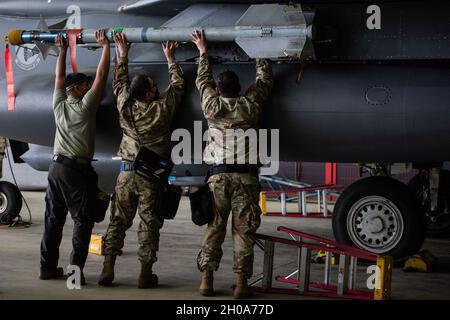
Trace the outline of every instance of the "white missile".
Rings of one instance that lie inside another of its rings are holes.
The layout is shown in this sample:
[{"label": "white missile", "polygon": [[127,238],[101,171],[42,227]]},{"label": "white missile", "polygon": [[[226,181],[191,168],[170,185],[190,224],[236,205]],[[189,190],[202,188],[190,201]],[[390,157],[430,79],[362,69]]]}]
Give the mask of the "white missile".
[{"label": "white missile", "polygon": [[[130,28],[124,28],[118,27],[105,29],[105,33],[110,42],[113,42],[114,35],[118,32],[123,32],[127,40],[132,43],[143,43],[173,41],[186,42],[191,40],[191,34],[197,30],[204,30],[207,40],[211,42],[234,42],[241,47],[250,58],[282,58],[287,57],[296,58],[300,57],[307,41],[313,39],[313,26],[307,24],[305,17],[300,6],[295,5],[264,4],[266,5],[251,5],[234,26],[226,27],[168,27],[152,28],[148,27]],[[53,42],[57,34],[67,34],[67,30],[53,30],[49,32],[13,30],[8,34],[7,39],[12,45],[34,42]],[[82,29],[77,35],[77,44],[96,44],[95,29]]]}]

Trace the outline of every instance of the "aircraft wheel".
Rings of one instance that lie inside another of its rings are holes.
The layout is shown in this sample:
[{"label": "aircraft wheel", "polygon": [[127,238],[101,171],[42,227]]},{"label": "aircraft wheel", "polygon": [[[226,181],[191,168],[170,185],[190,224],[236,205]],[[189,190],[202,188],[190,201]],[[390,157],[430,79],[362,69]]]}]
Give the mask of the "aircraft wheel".
[{"label": "aircraft wheel", "polygon": [[22,197],[20,192],[18,188],[14,184],[4,181],[0,181],[0,223],[10,224],[19,214],[21,210],[22,206]]},{"label": "aircraft wheel", "polygon": [[370,177],[357,181],[348,187],[337,200],[334,211],[332,224],[335,237],[338,242],[353,246],[379,254],[392,256],[397,259],[409,256],[417,252],[422,246],[425,236],[425,219],[419,205],[408,187],[399,181],[385,177]]},{"label": "aircraft wheel", "polygon": [[425,196],[424,190],[426,192],[428,185],[428,178],[419,174],[415,176],[409,181],[408,185],[411,189],[419,202],[426,217],[427,229],[426,233],[429,238],[445,238],[450,236],[450,172],[446,170],[441,170],[439,192],[438,208],[435,212],[431,210],[429,196]]}]

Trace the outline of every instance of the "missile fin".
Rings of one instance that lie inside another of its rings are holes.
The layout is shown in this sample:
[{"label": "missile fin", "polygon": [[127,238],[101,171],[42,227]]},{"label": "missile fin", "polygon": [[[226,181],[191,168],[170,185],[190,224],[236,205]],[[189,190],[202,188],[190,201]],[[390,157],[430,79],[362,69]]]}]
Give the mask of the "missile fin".
[{"label": "missile fin", "polygon": [[[67,19],[65,19],[57,23],[50,26],[49,27],[45,19],[44,19],[41,14],[39,23],[37,28],[42,32],[50,32],[50,30],[61,30],[65,29],[67,23]],[[43,59],[45,60],[50,52],[52,52],[56,55],[60,54],[57,48],[54,44],[35,41],[34,43],[39,50],[42,55]]]},{"label": "missile fin", "polygon": [[242,27],[267,26],[277,27],[276,26],[306,26],[306,20],[300,5],[290,5],[268,4],[262,5],[251,5],[238,21],[235,26]]},{"label": "missile fin", "polygon": [[42,16],[41,14],[40,19],[40,20],[38,24],[37,29],[42,32],[49,32],[49,28],[45,20]]},{"label": "missile fin", "polygon": [[236,39],[236,43],[241,47],[250,58],[279,58],[283,57],[300,58],[307,39],[306,36],[301,36],[297,37],[280,37],[274,38],[270,37],[264,38],[248,38],[242,37]]},{"label": "missile fin", "polygon": [[47,57],[49,53],[52,49],[52,45],[50,45],[47,43],[45,43],[37,41],[33,41],[33,42],[39,50],[42,55],[43,59],[45,60]]},{"label": "missile fin", "polygon": [[[237,29],[244,30],[257,29],[261,29],[261,37],[256,38],[244,37],[237,37],[236,42],[246,53],[251,58],[279,58],[284,57],[297,58],[301,58],[303,50],[307,41],[306,33],[301,31],[309,31],[307,23],[300,5],[263,4],[265,5],[251,5],[238,21],[236,24]],[[274,34],[285,28],[298,28],[298,35],[292,34],[284,36],[279,34]]]},{"label": "missile fin", "polygon": [[304,59],[316,59],[315,51],[312,40],[311,39],[307,39],[301,55],[301,58]]},{"label": "missile fin", "polygon": [[49,28],[47,29],[54,30],[61,30],[66,29],[67,21],[69,19],[65,19],[57,23],[47,27]]}]

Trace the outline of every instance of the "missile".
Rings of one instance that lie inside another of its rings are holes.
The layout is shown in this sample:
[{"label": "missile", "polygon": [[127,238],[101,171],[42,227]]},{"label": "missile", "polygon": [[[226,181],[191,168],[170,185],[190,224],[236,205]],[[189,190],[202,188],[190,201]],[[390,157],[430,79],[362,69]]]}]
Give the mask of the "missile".
[{"label": "missile", "polygon": [[[234,42],[245,51],[250,58],[300,58],[307,41],[313,40],[313,24],[307,24],[304,13],[299,5],[264,4],[266,5],[251,5],[234,26],[164,27],[157,28],[149,27],[127,28],[118,27],[105,29],[105,33],[108,39],[112,43],[115,34],[122,31],[130,43],[143,43],[172,41],[187,42],[191,40],[191,34],[197,30],[203,29],[209,42]],[[67,38],[70,32],[76,32],[76,43],[80,45],[96,45],[95,29],[67,30],[52,30],[45,32],[35,30],[27,31],[15,29],[10,31],[5,39],[12,45],[20,45],[26,43],[54,43],[56,36],[60,34]]]}]

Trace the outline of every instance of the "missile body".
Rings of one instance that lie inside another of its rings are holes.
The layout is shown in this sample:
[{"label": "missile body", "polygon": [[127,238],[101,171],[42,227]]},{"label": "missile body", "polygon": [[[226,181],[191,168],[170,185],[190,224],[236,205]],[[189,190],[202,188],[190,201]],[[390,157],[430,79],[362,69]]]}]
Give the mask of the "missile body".
[{"label": "missile body", "polygon": [[[184,42],[190,41],[192,33],[203,28],[207,40],[213,42],[235,42],[252,58],[300,57],[307,40],[313,39],[313,26],[307,24],[300,7],[276,5],[252,5],[235,25],[226,27],[172,27],[150,28],[145,27],[135,28],[124,28],[120,27],[105,29],[105,33],[108,39],[112,44],[114,36],[117,32],[123,32],[127,40],[132,43],[137,43],[175,41]],[[31,31],[13,30],[7,35],[7,40],[13,45],[41,42],[48,43],[54,43],[56,37],[59,33],[66,37],[71,30]],[[76,43],[87,45],[96,43],[95,29],[86,29],[71,32],[76,32]],[[261,12],[266,12],[270,9],[270,14],[261,18]]]},{"label": "missile body", "polygon": [[[273,37],[275,38],[304,36],[312,39],[312,25],[305,28],[279,28],[255,27],[246,29],[235,27],[196,28],[115,28],[105,29],[105,34],[110,42],[114,42],[114,35],[118,32],[123,32],[127,40],[132,43],[161,42],[170,41],[178,41],[182,42],[191,41],[193,31],[203,29],[208,40],[214,42],[230,42],[238,40],[240,38],[256,38]],[[15,43],[10,42],[14,45],[18,45],[38,41],[54,43],[57,35],[61,34],[67,38],[67,30],[53,30],[49,32],[32,31],[12,30],[8,36],[8,40],[18,36],[9,36],[13,32],[21,32],[20,37],[22,39]],[[77,37],[77,44],[96,44],[95,29],[85,29],[80,31]]]}]

